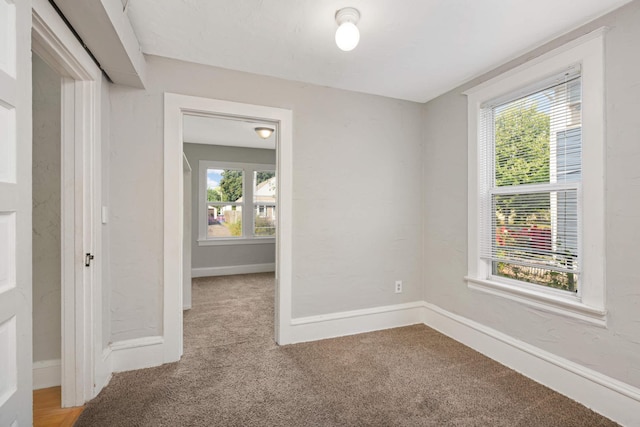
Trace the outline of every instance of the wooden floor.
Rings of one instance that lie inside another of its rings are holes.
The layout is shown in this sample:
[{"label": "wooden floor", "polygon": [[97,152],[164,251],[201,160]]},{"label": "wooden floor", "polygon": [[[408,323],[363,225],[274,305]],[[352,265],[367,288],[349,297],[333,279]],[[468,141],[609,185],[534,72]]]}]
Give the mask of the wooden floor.
[{"label": "wooden floor", "polygon": [[44,389],[36,390],[33,393],[33,408],[34,427],[71,427],[80,415],[84,408],[83,407],[65,408],[61,408],[61,387],[53,387]]}]

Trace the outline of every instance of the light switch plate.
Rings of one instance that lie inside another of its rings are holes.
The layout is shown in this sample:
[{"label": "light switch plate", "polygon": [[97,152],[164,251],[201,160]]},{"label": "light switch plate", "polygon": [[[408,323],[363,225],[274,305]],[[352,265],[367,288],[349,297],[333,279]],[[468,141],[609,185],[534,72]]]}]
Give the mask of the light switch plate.
[{"label": "light switch plate", "polygon": [[108,207],[104,206],[102,208],[101,214],[101,218],[102,224],[107,224],[108,222]]}]

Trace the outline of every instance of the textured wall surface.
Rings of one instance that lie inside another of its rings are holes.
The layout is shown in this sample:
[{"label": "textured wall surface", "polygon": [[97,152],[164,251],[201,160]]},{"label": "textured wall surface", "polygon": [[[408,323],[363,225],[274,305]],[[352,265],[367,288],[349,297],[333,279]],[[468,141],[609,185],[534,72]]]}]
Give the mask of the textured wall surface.
[{"label": "textured wall surface", "polygon": [[57,73],[47,66],[35,53],[33,59],[33,361],[60,359],[61,355],[61,124],[61,80]]},{"label": "textured wall surface", "polygon": [[184,152],[188,159],[193,171],[191,175],[192,227],[191,231],[192,239],[192,268],[201,268],[273,263],[275,262],[275,244],[245,244],[217,246],[199,246],[197,241],[198,237],[199,215],[199,161],[204,160],[270,164],[275,165],[275,150],[268,150],[184,143]]},{"label": "textured wall surface", "polygon": [[[113,85],[111,89],[110,194],[111,198],[110,263],[112,291],[112,340],[120,340],[162,334],[163,247],[163,91],[291,109],[293,113],[293,317],[300,317],[421,300],[423,295],[421,276],[422,230],[422,173],[421,104],[321,87],[150,56],[148,60],[148,86],[145,91]],[[404,279],[404,293],[393,294],[394,279]]]},{"label": "textured wall surface", "polygon": [[[447,310],[474,320],[523,341],[635,386],[640,386],[640,271],[637,267],[640,237],[640,174],[637,166],[640,161],[640,119],[640,58],[637,47],[640,43],[640,2],[636,1],[533,52],[428,103],[423,116],[425,134],[424,225],[424,259],[426,300]],[[606,305],[608,312],[608,325],[606,329],[582,323],[576,320],[537,310],[509,300],[469,290],[463,279],[467,272],[467,102],[462,91],[600,26],[609,26],[605,37],[606,151],[604,159],[606,171]]]},{"label": "textured wall surface", "polygon": [[[109,89],[111,85],[105,76],[102,77],[101,110],[101,146],[102,198],[101,205],[109,209],[110,207],[110,152],[110,104]],[[103,349],[108,347],[111,340],[111,281],[110,248],[110,222],[101,225],[102,229],[101,255],[102,263],[102,340]]]}]

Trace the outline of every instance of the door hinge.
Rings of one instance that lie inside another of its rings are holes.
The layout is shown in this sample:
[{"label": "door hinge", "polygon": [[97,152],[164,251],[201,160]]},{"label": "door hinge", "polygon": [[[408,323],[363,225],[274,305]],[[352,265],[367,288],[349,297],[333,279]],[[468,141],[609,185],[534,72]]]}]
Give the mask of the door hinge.
[{"label": "door hinge", "polygon": [[94,259],[94,255],[90,253],[86,253],[85,258],[85,266],[88,267],[91,265],[91,261]]}]

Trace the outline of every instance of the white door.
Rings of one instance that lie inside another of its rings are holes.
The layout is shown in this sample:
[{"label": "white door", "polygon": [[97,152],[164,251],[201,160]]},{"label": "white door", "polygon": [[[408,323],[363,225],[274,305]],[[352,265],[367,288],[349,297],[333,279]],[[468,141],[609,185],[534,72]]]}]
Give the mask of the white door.
[{"label": "white door", "polygon": [[31,0],[0,0],[0,426],[30,426],[32,422],[32,336],[31,295],[31,111]]}]

